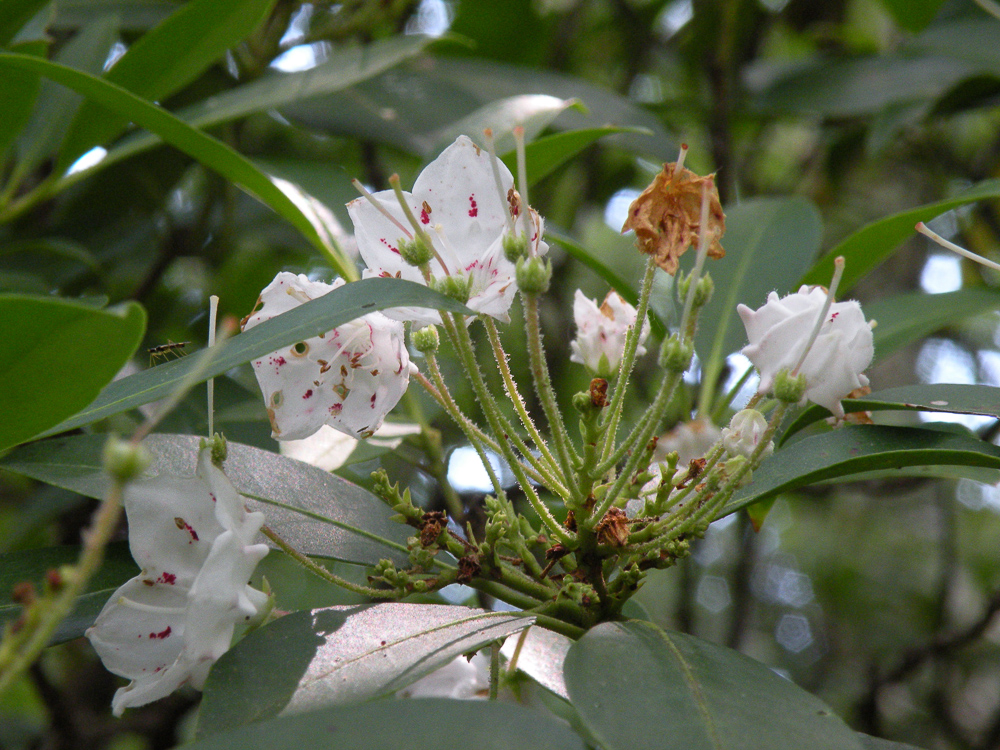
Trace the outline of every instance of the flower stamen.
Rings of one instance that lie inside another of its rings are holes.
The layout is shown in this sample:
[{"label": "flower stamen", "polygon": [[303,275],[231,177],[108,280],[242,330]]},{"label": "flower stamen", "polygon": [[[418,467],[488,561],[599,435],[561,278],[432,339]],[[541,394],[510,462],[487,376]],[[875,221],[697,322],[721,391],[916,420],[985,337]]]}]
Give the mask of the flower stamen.
[{"label": "flower stamen", "polygon": [[399,229],[403,232],[407,239],[413,239],[413,236],[409,230],[385,208],[386,207],[360,183],[357,179],[353,179],[352,184],[358,192],[370,202],[376,209]]},{"label": "flower stamen", "polygon": [[815,343],[831,307],[845,267],[845,260],[844,256],[838,256],[834,261],[834,273],[827,294],[825,302],[803,350],[795,366],[790,373],[792,377],[796,377],[814,343]]},{"label": "flower stamen", "polygon": [[389,183],[395,195],[400,206],[413,228],[416,236],[419,240],[425,243],[441,266],[446,276],[450,275],[447,267],[434,245],[430,237],[420,225],[409,206],[402,191],[400,180],[398,174],[393,174],[389,179]]},{"label": "flower stamen", "polygon": [[922,221],[916,224],[915,229],[939,245],[960,255],[992,269],[1000,271],[1000,264],[985,258],[956,244],[945,239],[928,228]]},{"label": "flower stamen", "polygon": [[183,616],[186,612],[186,607],[168,607],[137,602],[124,596],[120,596],[117,602],[133,610],[156,614],[175,615],[179,615]]},{"label": "flower stamen", "polygon": [[[483,132],[489,156],[494,182],[500,202],[501,207],[506,207],[507,203],[506,192],[503,186],[499,166],[498,159],[495,152],[495,146],[492,129],[486,128]],[[511,216],[509,211],[504,210],[508,231],[513,235],[516,231],[513,218]]]}]

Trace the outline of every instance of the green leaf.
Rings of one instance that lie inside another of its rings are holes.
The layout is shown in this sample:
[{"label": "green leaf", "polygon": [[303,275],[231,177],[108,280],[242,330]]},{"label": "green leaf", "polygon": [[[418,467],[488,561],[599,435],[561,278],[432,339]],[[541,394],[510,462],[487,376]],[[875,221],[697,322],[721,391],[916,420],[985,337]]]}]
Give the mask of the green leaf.
[{"label": "green leaf", "polygon": [[[369,492],[338,477],[304,463],[260,449],[229,441],[225,471],[237,490],[248,498],[248,508],[265,512],[268,526],[304,554],[360,564],[373,564],[385,557],[403,565],[407,560],[406,545],[407,527],[390,521],[391,510]],[[102,451],[108,436],[96,434],[69,436],[22,446],[0,460],[1,468],[94,498],[104,498],[110,484],[103,468]],[[152,434],[143,443],[154,456],[147,473],[194,476],[200,440],[197,436]]]},{"label": "green leaf", "polygon": [[88,404],[130,358],[138,346],[145,331],[146,316],[141,306],[133,302],[105,310],[63,299],[12,294],[0,295],[0,318],[4,326],[4,334],[0,341],[0,381],[3,385],[3,418],[0,422],[0,450],[16,445],[59,423]]},{"label": "green leaf", "polygon": [[[604,126],[595,128],[588,128],[557,133],[534,140],[526,145],[526,169],[529,186],[537,183],[564,163],[573,158],[590,145],[603,137],[623,133],[631,133],[651,136],[653,132],[646,128],[633,128]],[[516,154],[508,153],[501,157],[512,173],[516,175]]]},{"label": "green leaf", "polygon": [[[229,49],[245,38],[268,16],[275,0],[191,0],[181,6],[164,21],[138,39],[104,76],[105,80],[149,101],[161,101],[197,78]],[[105,144],[124,129],[131,117],[111,106],[114,116],[97,101],[89,100],[79,110],[64,141],[56,169],[60,173],[91,147]]]},{"label": "green leaf", "polygon": [[707,262],[706,269],[715,284],[711,300],[701,313],[700,320],[712,323],[700,325],[696,335],[696,349],[702,361],[702,403],[709,404],[726,356],[742,348],[747,342],[745,329],[736,311],[737,304],[742,303],[755,308],[763,304],[771,290],[783,294],[798,288],[797,281],[819,248],[822,234],[822,221],[817,209],[807,198],[763,198],[746,201],[727,211],[726,232],[722,241],[728,257],[719,262]]},{"label": "green leaf", "polygon": [[0,69],[35,71],[82,94],[106,108],[128,117],[137,124],[159,134],[164,140],[234,183],[288,220],[347,278],[353,278],[353,268],[342,258],[332,242],[322,218],[297,189],[288,195],[265,174],[259,170],[247,159],[225,144],[193,128],[166,111],[113,84],[65,66],[23,55],[0,53]]},{"label": "green leaf", "polygon": [[441,699],[424,699],[373,703],[359,706],[337,707],[269,721],[232,730],[184,745],[185,750],[303,750],[307,748],[335,748],[339,750],[584,750],[584,743],[563,721],[541,711],[506,703]]},{"label": "green leaf", "polygon": [[[638,294],[635,283],[627,281],[611,268],[595,257],[585,248],[568,236],[554,230],[550,227],[546,227],[545,235],[546,239],[555,241],[571,256],[576,260],[589,268],[607,283],[630,304],[634,306],[638,304]],[[660,338],[664,338],[666,334],[666,326],[663,321],[651,308],[649,314],[651,327],[655,335]]]},{"label": "green leaf", "polygon": [[[0,108],[0,165],[4,164],[4,158],[8,149],[20,133],[30,117],[40,90],[40,79],[38,75],[27,71],[12,71],[3,80],[3,104]],[[44,56],[44,48],[40,51]]]},{"label": "green leaf", "polygon": [[472,314],[466,307],[419,284],[398,279],[374,278],[351,283],[276,317],[195,356],[189,356],[177,359],[113,382],[83,411],[46,432],[46,436],[72,429],[170,395],[197,370],[195,384],[220,375],[232,368],[299,341],[319,335],[370,312],[395,307],[427,307],[467,314]]},{"label": "green leaf", "polygon": [[980,72],[980,66],[946,56],[881,55],[850,59],[829,59],[815,58],[778,77],[753,99],[754,107],[767,112],[838,118],[856,117],[875,114],[889,107],[935,101],[961,81]]},{"label": "green leaf", "polygon": [[1000,291],[985,287],[968,287],[956,291],[931,295],[918,292],[898,295],[873,301],[864,308],[866,316],[879,322],[873,331],[876,354],[880,360],[908,345],[949,325],[978,314],[996,312],[1000,307]]},{"label": "green leaf", "polygon": [[857,736],[864,750],[922,750],[910,744],[899,743],[858,733]]},{"label": "green leaf", "polygon": [[[106,547],[103,564],[88,583],[85,593],[79,597],[70,613],[62,622],[53,635],[50,646],[83,636],[85,629],[90,627],[114,590],[128,579],[138,574],[139,570],[131,557],[127,543],[117,542]],[[41,592],[46,572],[64,565],[73,565],[78,560],[81,548],[77,546],[60,546],[0,554],[0,629],[9,621],[18,618],[22,610],[21,605],[13,601],[11,595],[14,585],[28,580]]]},{"label": "green leaf", "polygon": [[751,483],[737,490],[720,515],[729,514],[745,506],[803,486],[876,470],[890,470],[916,466],[966,466],[1000,469],[1000,449],[987,442],[963,435],[927,428],[896,427],[867,425],[850,425],[825,434],[805,438],[778,450],[755,471]]},{"label": "green leaf", "polygon": [[959,18],[954,22],[937,24],[920,35],[907,41],[902,49],[909,55],[932,54],[960,59],[977,66],[996,75],[1000,75],[1000,49],[995,41],[1000,37],[1000,22],[983,14],[976,14],[971,17]]},{"label": "green leaf", "polygon": [[[858,399],[844,399],[842,403],[846,412],[895,410],[900,411],[921,411],[985,415],[1000,418],[1000,388],[992,386],[944,383],[940,384],[906,386],[882,390]],[[823,407],[813,404],[802,411],[784,432],[780,442],[785,442],[791,436],[812,423],[832,416],[831,412]]]},{"label": "green leaf", "polygon": [[42,10],[49,0],[0,0],[0,47],[5,47],[13,40],[20,30]]},{"label": "green leaf", "polygon": [[199,715],[198,736],[204,736],[283,714],[287,715],[345,703],[356,703],[396,692],[453,659],[530,626],[534,619],[517,613],[486,611],[455,606],[400,603],[334,607],[290,614],[249,635],[212,667]]},{"label": "green leaf", "polygon": [[[338,91],[378,74],[421,52],[431,40],[430,36],[404,35],[377,41],[363,47],[334,50],[326,61],[309,70],[295,73],[270,73],[255,81],[212,96],[176,112],[176,116],[194,128],[201,129],[294,102]],[[96,168],[103,168],[159,144],[162,140],[155,133],[136,132],[115,145]]]},{"label": "green leaf", "polygon": [[986,180],[951,198],[904,211],[879,220],[867,225],[842,241],[832,250],[821,258],[801,279],[802,284],[828,284],[833,275],[834,259],[838,256],[844,256],[846,261],[845,271],[838,289],[841,296],[868,273],[887,259],[902,242],[915,234],[915,224],[921,221],[926,222],[949,210],[982,200],[1000,197],[1000,179]]},{"label": "green leaf", "polygon": [[[552,124],[559,129],[581,129],[612,125],[644,128],[654,133],[652,138],[634,133],[624,133],[614,136],[617,145],[666,161],[677,157],[677,142],[656,117],[614,92],[588,84],[578,78],[486,60],[433,57],[394,70],[353,87],[347,91],[296,103],[281,110],[290,118],[336,133],[354,135],[392,146],[424,158],[432,158],[437,135],[446,127],[495,101],[526,94],[544,94],[562,99],[577,99],[585,104],[587,112],[567,110]],[[467,133],[478,141],[479,133]]]},{"label": "green leaf", "polygon": [[898,25],[909,32],[917,32],[922,30],[935,18],[944,0],[882,0],[882,4],[887,8]]},{"label": "green leaf", "polygon": [[663,630],[645,621],[604,623],[592,629],[571,647],[565,662],[565,678],[571,700],[586,728],[605,750],[636,750],[641,747],[668,750],[741,750],[745,748],[767,748],[771,750],[861,750],[854,733],[819,700],[748,656],[687,635]]},{"label": "green leaf", "polygon": [[[566,636],[538,626],[532,626],[527,632],[520,650],[516,664],[517,668],[551,692],[568,701],[569,697],[564,677],[564,661],[573,641]],[[507,640],[501,652],[510,660],[520,637]]]},{"label": "green leaf", "polygon": [[[33,112],[28,126],[21,135],[17,148],[17,162],[11,179],[18,183],[29,174],[46,158],[54,154],[63,140],[81,101],[80,95],[47,79],[43,84],[37,107]],[[118,26],[116,16],[110,16],[97,20],[81,29],[56,53],[55,62],[96,76],[100,75],[111,48],[117,38]]]},{"label": "green leaf", "polygon": [[432,141],[423,151],[430,156],[441,152],[461,135],[469,135],[474,141],[484,143],[483,132],[486,128],[492,129],[497,154],[507,154],[515,149],[516,143],[513,133],[515,127],[520,126],[524,128],[525,141],[534,140],[560,114],[568,108],[582,109],[575,99],[561,99],[543,94],[522,94],[491,102],[462,118],[441,128],[430,137]]}]

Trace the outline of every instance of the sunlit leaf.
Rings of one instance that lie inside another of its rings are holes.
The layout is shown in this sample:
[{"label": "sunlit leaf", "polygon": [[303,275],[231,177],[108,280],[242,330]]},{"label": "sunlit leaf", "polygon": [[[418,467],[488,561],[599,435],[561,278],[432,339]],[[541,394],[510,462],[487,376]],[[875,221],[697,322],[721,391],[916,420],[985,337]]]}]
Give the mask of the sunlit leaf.
[{"label": "sunlit leaf", "polygon": [[140,304],[132,303],[104,310],[69,300],[13,294],[0,295],[0,318],[3,322],[4,334],[0,339],[0,380],[3,384],[3,418],[0,422],[0,450],[20,443],[51,427],[90,403],[134,353],[145,331],[146,315]]},{"label": "sunlit leaf", "polygon": [[288,615],[251,634],[213,666],[200,712],[198,734],[204,736],[256,721],[346,703],[356,703],[397,691],[460,655],[517,632],[533,623],[533,618],[510,612],[492,612],[455,606],[397,603],[326,608]]},{"label": "sunlit leaf", "polygon": [[[310,465],[264,450],[230,442],[224,468],[236,489],[247,498],[247,508],[264,512],[267,525],[303,554],[363,564],[373,564],[382,558],[404,563],[407,559],[406,549],[407,527],[389,520],[391,513],[387,506],[366,490]],[[101,456],[107,435],[94,434],[53,439],[22,446],[0,460],[1,468],[94,498],[103,498],[110,487]],[[152,434],[143,441],[154,457],[147,474],[194,476],[200,440],[197,436]]]},{"label": "sunlit leaf", "polygon": [[565,661],[565,678],[570,698],[586,728],[605,750],[635,750],[639,748],[659,748],[663,750],[742,750],[746,748],[767,748],[771,750],[861,750],[855,735],[824,703],[760,663],[742,654],[681,633],[667,632],[645,621],[604,623],[592,629],[571,647]]}]

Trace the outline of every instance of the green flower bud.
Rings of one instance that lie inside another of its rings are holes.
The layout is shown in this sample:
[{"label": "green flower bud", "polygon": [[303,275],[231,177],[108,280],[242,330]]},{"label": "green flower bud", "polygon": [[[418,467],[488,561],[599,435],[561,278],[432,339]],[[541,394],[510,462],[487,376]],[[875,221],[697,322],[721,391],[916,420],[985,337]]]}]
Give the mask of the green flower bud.
[{"label": "green flower bud", "polygon": [[782,370],[776,375],[772,391],[777,399],[787,403],[798,403],[804,396],[807,386],[805,378],[802,374],[792,377],[788,370]]},{"label": "green flower bud", "polygon": [[528,252],[528,243],[525,237],[521,234],[504,234],[502,241],[505,258],[512,263],[516,263],[527,256]]},{"label": "green flower bud", "polygon": [[687,370],[691,363],[693,351],[690,345],[685,345],[676,334],[675,334],[663,342],[659,355],[659,364],[674,372],[683,372]]},{"label": "green flower bud", "polygon": [[440,339],[436,326],[429,325],[412,332],[411,337],[411,341],[414,347],[420,352],[426,354],[436,352],[439,347]]},{"label": "green flower bud", "polygon": [[709,275],[706,273],[701,278],[696,286],[693,304],[695,308],[700,308],[704,306],[709,302],[714,290],[714,283]]},{"label": "green flower bud", "polygon": [[516,278],[518,286],[521,292],[531,295],[537,295],[545,293],[548,289],[552,273],[551,264],[547,261],[537,257],[523,258],[516,263]]},{"label": "green flower bud", "polygon": [[405,238],[400,238],[397,243],[400,256],[407,263],[412,266],[421,267],[428,263],[433,257],[433,251],[419,235],[410,241]]},{"label": "green flower bud", "polygon": [[139,478],[151,462],[152,458],[147,449],[140,444],[134,444],[111,435],[105,445],[103,453],[103,464],[105,471],[118,481],[124,483]]},{"label": "green flower bud", "polygon": [[470,279],[457,274],[453,274],[448,276],[433,279],[431,287],[442,294],[463,304],[468,302],[470,294]]}]

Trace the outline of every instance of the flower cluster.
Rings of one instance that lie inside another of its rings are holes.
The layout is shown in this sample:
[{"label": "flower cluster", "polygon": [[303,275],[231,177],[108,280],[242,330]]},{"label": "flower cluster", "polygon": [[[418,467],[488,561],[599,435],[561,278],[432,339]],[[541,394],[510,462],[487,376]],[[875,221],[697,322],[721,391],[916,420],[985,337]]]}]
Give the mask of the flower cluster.
[{"label": "flower cluster", "polygon": [[[327,425],[356,438],[367,438],[380,428],[385,416],[398,402],[407,388],[411,367],[404,339],[403,325],[377,312],[373,312],[318,336],[299,342],[254,361],[253,366],[263,393],[274,438],[286,440],[304,439]],[[259,309],[244,321],[243,330],[248,330],[264,321],[343,286],[345,282],[340,278],[332,284],[311,281],[305,276],[282,272],[261,293],[258,303]]]},{"label": "flower cluster", "polygon": [[212,664],[229,649],[236,626],[260,615],[267,605],[268,596],[246,584],[258,563],[269,552],[266,545],[253,543],[264,521],[263,513],[247,513],[240,496],[220,468],[212,462],[212,446],[201,448],[196,477],[161,476],[128,484],[124,501],[128,518],[130,550],[142,571],[124,584],[112,596],[86,634],[108,670],[131,680],[129,685],[118,690],[113,699],[113,713],[119,717],[125,708],[144,705],[166,696],[185,683],[201,689]]}]

